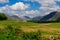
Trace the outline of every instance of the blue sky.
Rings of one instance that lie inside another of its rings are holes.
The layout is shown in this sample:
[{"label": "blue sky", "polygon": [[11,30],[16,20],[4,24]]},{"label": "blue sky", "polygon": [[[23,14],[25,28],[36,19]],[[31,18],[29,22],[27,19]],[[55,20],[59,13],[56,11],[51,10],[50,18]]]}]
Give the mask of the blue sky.
[{"label": "blue sky", "polygon": [[[30,4],[30,8],[26,10],[35,10],[40,9],[38,8],[42,5],[37,2],[34,2],[21,0],[9,0],[9,3],[7,3],[1,4],[0,2],[0,7],[2,7],[8,4],[9,5],[11,6],[12,5],[18,2],[23,2],[25,4]],[[35,8],[35,6],[36,6],[36,7]]]},{"label": "blue sky", "polygon": [[[44,15],[48,14],[53,11],[60,11],[60,0],[1,0],[0,3],[0,12],[1,12],[13,15],[14,14],[15,15],[19,15],[17,16],[21,15],[19,16],[25,16],[26,15],[31,17],[35,15],[35,16]],[[16,12],[16,10],[17,10],[17,11]],[[7,11],[8,11],[8,12],[7,13]]]},{"label": "blue sky", "polygon": [[60,2],[58,1],[57,0],[56,5],[60,6]]},{"label": "blue sky", "polygon": [[[28,1],[20,0],[9,0],[9,3],[0,3],[0,7],[4,6],[8,4],[8,5],[12,5],[16,3],[17,2],[23,2],[25,4],[30,4],[32,6],[30,7],[38,8],[38,7],[42,5],[40,4],[39,3],[35,1],[35,2]],[[56,1],[56,4],[59,5],[60,5],[60,1]],[[37,7],[35,7],[35,6],[36,6]],[[33,8],[31,8],[31,9],[32,9]]]}]

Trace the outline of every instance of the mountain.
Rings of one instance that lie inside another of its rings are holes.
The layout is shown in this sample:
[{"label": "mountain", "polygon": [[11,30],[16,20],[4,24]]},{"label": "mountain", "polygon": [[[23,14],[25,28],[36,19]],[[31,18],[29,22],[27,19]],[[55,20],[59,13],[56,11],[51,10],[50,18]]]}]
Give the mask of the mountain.
[{"label": "mountain", "polygon": [[41,16],[37,16],[33,18],[30,20],[37,21],[41,21],[39,20],[43,17]]},{"label": "mountain", "polygon": [[51,12],[50,14],[43,16],[37,16],[33,18],[31,18],[27,16],[20,17],[16,15],[11,16],[7,15],[8,19],[14,20],[18,20],[21,21],[19,20],[24,21],[32,20],[35,21],[60,21],[60,12],[54,11],[55,12]]},{"label": "mountain", "polygon": [[60,12],[56,12],[54,16],[53,17],[48,20],[50,21],[60,21]]},{"label": "mountain", "polygon": [[12,18],[10,19],[15,20],[24,20],[15,15],[14,15],[10,17]]},{"label": "mountain", "polygon": [[30,17],[26,16],[20,17],[16,15],[11,15],[13,16],[7,15],[6,15],[10,21],[11,20],[22,21],[26,22],[27,21],[31,19]]},{"label": "mountain", "polygon": [[42,21],[60,21],[60,12],[55,11],[53,12],[52,12],[49,14],[45,16],[42,16],[44,17],[39,20]]},{"label": "mountain", "polygon": [[24,16],[25,21],[26,20],[30,20],[31,18],[27,16]]},{"label": "mountain", "polygon": [[8,20],[12,20],[21,21],[26,21],[24,19],[19,17],[16,15],[11,15],[13,16],[7,15],[6,15],[8,18]]}]

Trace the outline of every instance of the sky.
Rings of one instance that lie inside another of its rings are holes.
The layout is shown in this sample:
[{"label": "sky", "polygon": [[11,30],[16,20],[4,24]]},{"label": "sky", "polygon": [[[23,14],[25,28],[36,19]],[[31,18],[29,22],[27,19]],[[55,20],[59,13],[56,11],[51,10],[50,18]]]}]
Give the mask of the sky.
[{"label": "sky", "polygon": [[3,13],[10,15],[16,15],[20,17],[27,16],[32,17],[30,18],[38,16],[43,16],[49,14],[51,12],[56,11],[60,11],[60,0],[0,0],[0,12]]}]

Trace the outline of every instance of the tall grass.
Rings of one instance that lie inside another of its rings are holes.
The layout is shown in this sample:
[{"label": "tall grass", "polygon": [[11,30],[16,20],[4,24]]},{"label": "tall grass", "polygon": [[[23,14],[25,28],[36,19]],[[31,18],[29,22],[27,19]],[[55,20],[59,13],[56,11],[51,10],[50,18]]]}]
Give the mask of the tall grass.
[{"label": "tall grass", "polygon": [[[0,40],[20,40],[20,38],[17,36],[16,29],[14,28],[11,25],[7,26],[7,28],[5,30],[0,30]],[[17,29],[18,30],[18,29]],[[6,30],[6,31],[5,31]]]},{"label": "tall grass", "polygon": [[36,32],[25,33],[24,31],[22,38],[24,39],[22,40],[41,40],[41,35],[40,31],[38,31]]},{"label": "tall grass", "polygon": [[[31,31],[31,32],[24,32],[24,31],[23,32],[19,25],[19,27],[17,26],[17,27],[13,27],[12,25],[7,25],[7,27],[4,28],[0,28],[0,40],[52,40],[53,39],[53,40],[58,40],[59,39],[60,40],[60,34],[57,34],[57,37],[56,34],[50,34],[53,35],[53,38],[50,38],[50,36],[47,37],[47,38],[46,37],[42,37],[42,32],[40,31],[33,32]],[[53,38],[54,38],[54,39]]]},{"label": "tall grass", "polygon": [[41,35],[40,31],[27,33],[28,32],[24,32],[19,28],[17,27],[15,28],[10,25],[8,25],[7,28],[6,28],[3,30],[4,29],[0,30],[0,40],[41,40]]}]

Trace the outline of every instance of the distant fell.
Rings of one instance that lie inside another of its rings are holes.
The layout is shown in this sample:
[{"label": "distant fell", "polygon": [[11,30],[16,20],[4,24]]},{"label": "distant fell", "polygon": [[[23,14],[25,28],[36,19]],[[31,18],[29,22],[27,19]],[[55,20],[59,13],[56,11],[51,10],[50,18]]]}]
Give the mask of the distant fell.
[{"label": "distant fell", "polygon": [[55,11],[53,12],[52,12],[49,14],[40,19],[40,21],[60,21],[60,12]]}]

